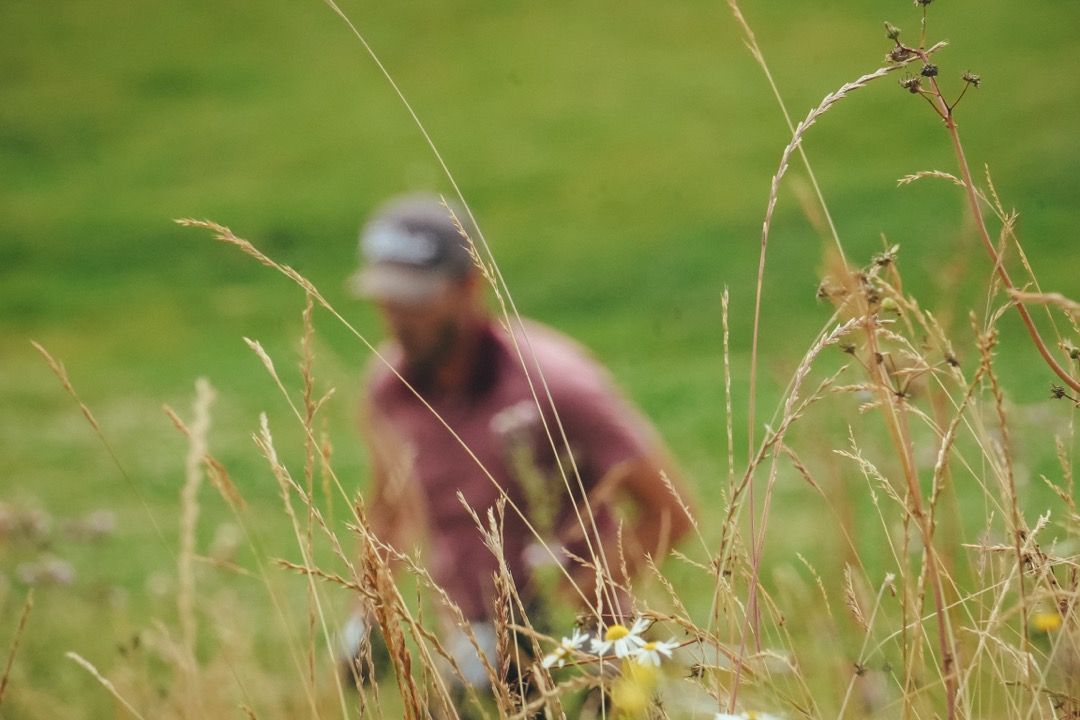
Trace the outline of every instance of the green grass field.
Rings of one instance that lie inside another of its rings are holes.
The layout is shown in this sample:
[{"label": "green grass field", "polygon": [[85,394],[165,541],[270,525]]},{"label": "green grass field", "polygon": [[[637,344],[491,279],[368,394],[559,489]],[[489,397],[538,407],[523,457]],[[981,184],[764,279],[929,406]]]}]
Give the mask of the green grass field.
[{"label": "green grass field", "polygon": [[[257,539],[227,558],[254,572],[258,557],[298,557],[273,477],[251,439],[266,411],[284,459],[301,472],[304,441],[283,397],[242,338],[260,340],[296,394],[304,293],[285,278],[174,218],[212,219],[304,274],[367,337],[382,335],[374,314],[344,293],[360,222],[387,195],[420,188],[452,194],[452,186],[415,122],[348,25],[321,2],[60,3],[0,3],[0,506],[16,527],[0,525],[0,649],[11,646],[28,589],[26,570],[51,557],[71,563],[72,583],[38,587],[0,708],[0,718],[123,716],[104,688],[63,654],[76,651],[109,675],[140,665],[147,699],[167,684],[168,669],[158,660],[130,663],[130,642],[158,620],[174,626],[179,514],[186,442],[161,409],[166,403],[188,419],[196,377],[207,377],[217,390],[210,447],[250,505],[244,520]],[[408,1],[342,6],[414,108],[469,204],[522,313],[563,328],[594,350],[662,431],[699,495],[705,527],[722,506],[728,478],[721,295],[729,289],[736,473],[745,468],[749,353],[757,266],[769,185],[791,133],[725,2],[679,4],[462,2],[439,5]],[[961,134],[978,181],[987,165],[1004,205],[1019,210],[1018,235],[1043,289],[1077,297],[1080,246],[1073,240],[1080,175],[1080,76],[1072,71],[1080,5],[1040,0],[1016,4],[962,0],[932,4],[931,39],[951,42],[938,56],[944,85],[959,92],[966,69],[984,78],[957,109]],[[957,188],[930,178],[898,189],[897,179],[922,170],[956,171],[948,136],[925,102],[898,88],[895,74],[848,96],[808,131],[804,144],[850,262],[863,266],[886,245],[899,244],[905,289],[942,320],[968,368],[977,366],[967,314],[986,315],[991,270]],[[917,38],[920,14],[910,4],[749,2],[742,5],[795,123],[839,86],[879,67],[889,47],[881,22],[889,20]],[[810,185],[798,161],[781,186],[764,279],[757,431],[769,421],[800,358],[830,317],[831,307],[815,298],[829,245],[799,204]],[[298,578],[268,569],[290,605],[278,619],[256,578],[203,567],[206,661],[223,642],[209,618],[234,605],[264,679],[243,689],[260,718],[307,712],[280,680],[296,676],[280,635],[305,632],[305,585]],[[1011,313],[1003,319],[996,367],[1018,431],[1013,441],[1031,522],[1052,500],[1039,475],[1061,480],[1053,437],[1070,437],[1075,408],[1048,400],[1052,378]],[[365,487],[365,463],[353,419],[365,347],[328,315],[316,312],[318,389],[337,389],[324,414],[337,474],[349,488]],[[784,597],[786,573],[814,583],[798,552],[832,584],[843,571],[840,547],[815,542],[825,504],[793,474],[777,486],[764,580]],[[845,481],[829,448],[847,448],[847,425],[861,422],[850,403],[844,412],[825,411],[799,439],[821,449],[802,458],[838,489]],[[237,521],[208,485],[200,495],[200,553]],[[955,490],[956,533],[978,532],[989,510],[971,486]],[[98,419],[105,445],[30,343],[37,341],[65,365],[78,394]],[[111,511],[116,527],[97,540],[80,536],[71,524],[97,510]],[[890,559],[868,521],[863,559],[887,569]],[[34,532],[17,524],[32,509],[52,518],[51,526]],[[240,686],[245,658],[231,658]],[[840,501],[856,517],[867,508]]]}]

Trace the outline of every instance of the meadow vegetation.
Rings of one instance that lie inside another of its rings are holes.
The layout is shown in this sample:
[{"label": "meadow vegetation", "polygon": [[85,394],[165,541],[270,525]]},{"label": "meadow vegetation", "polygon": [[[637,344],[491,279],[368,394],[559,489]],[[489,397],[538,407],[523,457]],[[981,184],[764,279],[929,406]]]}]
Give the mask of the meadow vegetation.
[{"label": "meadow vegetation", "polygon": [[[1080,165],[1070,134],[1080,109],[1070,50],[1080,11],[1047,1],[996,5],[967,1],[850,9],[850,3],[690,3],[631,12],[618,3],[341,6],[414,108],[484,232],[483,262],[496,263],[517,308],[572,333],[592,348],[663,432],[698,494],[697,537],[632,590],[651,639],[679,645],[656,669],[600,673],[588,646],[567,651],[568,666],[535,670],[546,695],[531,708],[575,716],[587,686],[606,688],[603,716],[687,718],[753,712],[785,717],[1080,718],[1079,526],[1073,477],[1077,370],[1076,246],[1069,239]],[[357,224],[386,195],[419,187],[455,191],[409,113],[342,18],[320,3],[255,8],[233,1],[175,6],[0,6],[0,213],[0,646],[10,649],[0,685],[0,717],[422,717],[447,705],[431,670],[440,649],[425,625],[439,599],[417,566],[391,584],[367,534],[362,505],[366,463],[353,426],[357,372],[380,333],[371,311],[345,298]],[[358,695],[335,681],[333,639],[354,591],[380,599],[396,671]],[[506,589],[507,626],[544,657],[560,640],[531,631]],[[483,711],[513,717],[523,702],[506,686]],[[747,41],[750,29],[791,119],[789,126]],[[1034,341],[1017,308],[1023,300],[1041,340]],[[968,163],[965,171],[951,139],[953,118]]]}]

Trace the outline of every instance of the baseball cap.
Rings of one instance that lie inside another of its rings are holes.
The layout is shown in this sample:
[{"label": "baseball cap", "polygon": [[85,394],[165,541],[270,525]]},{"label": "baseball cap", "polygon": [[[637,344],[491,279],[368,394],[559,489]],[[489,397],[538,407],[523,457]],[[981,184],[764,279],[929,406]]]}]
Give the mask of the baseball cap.
[{"label": "baseball cap", "polygon": [[409,195],[394,199],[378,208],[361,230],[358,251],[362,268],[350,278],[350,289],[359,297],[416,305],[421,305],[448,286],[465,278],[475,267],[459,222],[471,236],[473,227],[459,207],[432,195]]}]

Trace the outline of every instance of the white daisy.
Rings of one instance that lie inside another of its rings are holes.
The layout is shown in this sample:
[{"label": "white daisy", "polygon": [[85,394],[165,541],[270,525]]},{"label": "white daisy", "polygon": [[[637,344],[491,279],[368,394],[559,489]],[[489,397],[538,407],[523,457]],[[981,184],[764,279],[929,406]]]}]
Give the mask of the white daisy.
[{"label": "white daisy", "polygon": [[673,640],[668,642],[660,641],[647,642],[631,655],[639,665],[648,666],[659,667],[661,660],[661,655],[670,658],[673,650],[679,647],[679,643]]},{"label": "white daisy", "polygon": [[559,646],[543,658],[542,662],[543,668],[550,668],[556,665],[561,668],[584,643],[588,636],[576,629],[570,638],[563,637]]},{"label": "white daisy", "polygon": [[624,658],[634,654],[647,643],[640,635],[649,627],[650,622],[638,615],[630,629],[620,624],[616,624],[605,627],[599,637],[591,639],[591,650],[598,655],[605,655],[612,647],[617,658]]}]

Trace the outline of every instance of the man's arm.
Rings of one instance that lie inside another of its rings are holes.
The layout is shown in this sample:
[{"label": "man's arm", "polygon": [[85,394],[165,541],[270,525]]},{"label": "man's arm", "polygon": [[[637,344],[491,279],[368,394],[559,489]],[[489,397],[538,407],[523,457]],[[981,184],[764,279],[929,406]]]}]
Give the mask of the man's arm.
[{"label": "man's arm", "polygon": [[[558,542],[565,546],[581,545],[584,533],[588,532],[591,546],[596,547],[595,530],[588,516],[589,509],[596,513],[600,507],[611,507],[622,526],[622,548],[616,547],[615,536],[605,536],[602,540],[604,547],[595,549],[605,558],[586,558],[603,566],[617,585],[626,582],[621,567],[624,560],[626,573],[633,579],[647,568],[646,558],[650,557],[659,564],[665,555],[693,528],[689,513],[693,513],[693,505],[684,482],[671,461],[657,453],[626,460],[611,467],[588,495],[589,503],[580,505],[581,523],[576,518],[558,532]],[[596,570],[576,564],[568,568],[571,579],[587,603],[595,598]]]},{"label": "man's arm", "polygon": [[651,556],[659,564],[667,554],[692,528],[691,520],[687,513],[692,511],[687,489],[671,462],[650,456],[630,460],[611,469],[597,487],[596,494],[601,503],[607,497],[617,506],[631,505],[627,510],[629,515],[624,526],[623,543],[629,572],[635,576],[645,565],[645,555]]}]

